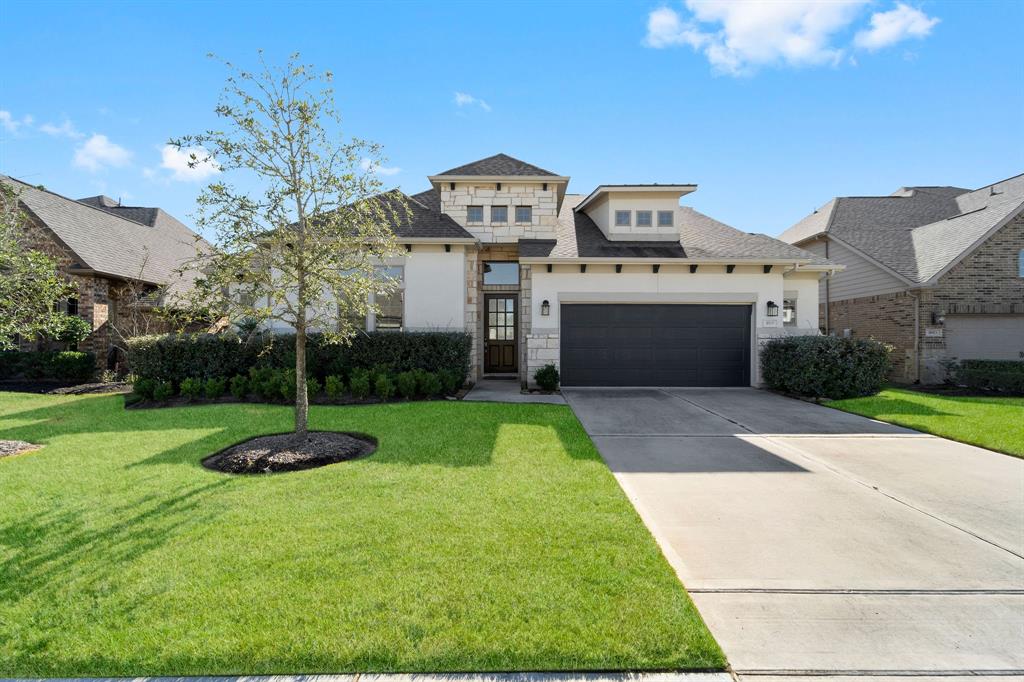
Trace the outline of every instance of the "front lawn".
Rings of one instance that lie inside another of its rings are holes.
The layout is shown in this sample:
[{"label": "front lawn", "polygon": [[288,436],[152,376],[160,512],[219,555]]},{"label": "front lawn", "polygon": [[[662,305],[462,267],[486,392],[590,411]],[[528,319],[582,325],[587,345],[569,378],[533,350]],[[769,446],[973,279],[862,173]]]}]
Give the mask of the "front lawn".
[{"label": "front lawn", "polygon": [[902,389],[885,389],[876,396],[828,402],[831,407],[1013,455],[1024,458],[1024,398],[946,396]]},{"label": "front lawn", "polygon": [[256,434],[288,431],[292,419],[289,408],[247,404],[125,411],[122,396],[48,396],[0,393],[0,437],[44,444],[42,450],[0,459],[0,676],[124,676],[343,672],[722,668],[725,659],[667,563],[570,410],[563,406],[440,402],[311,408],[311,429],[361,431],[379,437],[379,450],[366,459],[274,476],[239,477],[213,473],[198,464],[206,455]]}]

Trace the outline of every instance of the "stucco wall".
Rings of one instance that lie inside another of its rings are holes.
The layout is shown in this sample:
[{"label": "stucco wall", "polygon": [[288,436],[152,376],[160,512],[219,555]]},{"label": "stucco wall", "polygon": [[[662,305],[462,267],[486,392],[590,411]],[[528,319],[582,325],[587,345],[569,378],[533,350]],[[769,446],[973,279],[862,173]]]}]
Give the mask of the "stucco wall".
[{"label": "stucco wall", "polygon": [[[547,190],[543,189],[543,183],[528,183],[502,182],[500,190],[496,189],[496,183],[483,183],[457,182],[453,191],[446,183],[440,190],[441,210],[483,242],[516,242],[519,238],[536,239],[555,239],[557,223],[557,205],[556,184],[547,183]],[[515,206],[531,206],[533,210],[531,224],[515,223]],[[490,206],[506,206],[508,210],[508,223],[491,223]],[[483,222],[469,223],[467,219],[467,206],[483,206]]]},{"label": "stucco wall", "polygon": [[[585,211],[610,240],[676,240],[680,237],[678,231],[679,219],[679,192],[611,192],[585,207]],[[652,225],[648,227],[636,226],[636,210],[650,210],[652,214]],[[657,212],[669,210],[673,211],[673,226],[659,228],[657,224]],[[631,211],[631,224],[627,226],[615,226],[615,213],[618,209]]]},{"label": "stucco wall", "polygon": [[465,266],[466,252],[462,246],[453,245],[450,252],[445,252],[443,245],[417,244],[409,256],[403,259],[405,275],[404,323],[407,330],[448,330],[459,331],[464,330],[466,290]]}]

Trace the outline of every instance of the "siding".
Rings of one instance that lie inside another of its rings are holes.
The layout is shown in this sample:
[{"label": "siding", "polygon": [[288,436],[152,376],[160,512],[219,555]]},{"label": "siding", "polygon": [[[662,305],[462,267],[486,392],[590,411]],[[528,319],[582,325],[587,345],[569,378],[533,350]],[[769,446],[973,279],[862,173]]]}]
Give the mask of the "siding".
[{"label": "siding", "polygon": [[[842,244],[832,240],[828,247],[828,258],[846,267],[846,269],[833,275],[828,286],[829,297],[833,301],[900,292],[908,289],[904,283],[854,252]],[[824,240],[817,240],[802,247],[810,252],[825,256]],[[821,286],[820,302],[824,302],[825,287]]]}]

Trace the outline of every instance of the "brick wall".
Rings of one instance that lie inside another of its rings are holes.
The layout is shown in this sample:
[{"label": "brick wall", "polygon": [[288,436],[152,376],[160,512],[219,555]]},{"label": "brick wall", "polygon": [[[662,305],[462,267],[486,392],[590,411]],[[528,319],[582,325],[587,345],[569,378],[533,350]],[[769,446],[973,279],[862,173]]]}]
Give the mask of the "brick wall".
[{"label": "brick wall", "polygon": [[[889,376],[893,382],[911,383],[917,380],[916,354],[914,341],[915,335],[915,296],[908,292],[894,293],[830,302],[828,312],[830,332],[842,337],[848,328],[853,338],[871,338],[891,344],[896,347],[891,356],[893,366]],[[825,314],[822,305],[821,316]]]}]

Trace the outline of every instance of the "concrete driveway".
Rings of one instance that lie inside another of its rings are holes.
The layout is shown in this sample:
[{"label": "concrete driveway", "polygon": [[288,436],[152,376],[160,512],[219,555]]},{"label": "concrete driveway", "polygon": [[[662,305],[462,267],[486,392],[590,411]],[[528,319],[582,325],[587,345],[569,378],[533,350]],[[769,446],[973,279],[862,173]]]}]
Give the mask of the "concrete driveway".
[{"label": "concrete driveway", "polygon": [[951,675],[1005,674],[1024,671],[1024,460],[752,389],[564,389],[567,400],[675,568],[740,677],[802,674]]}]

